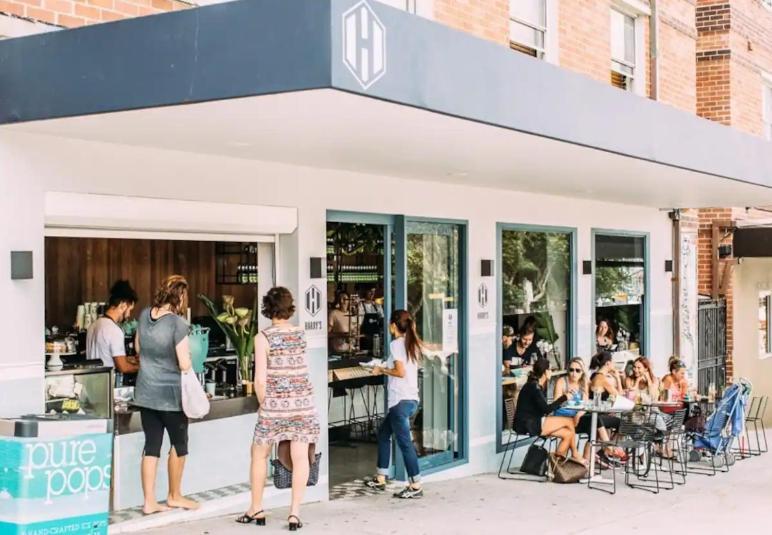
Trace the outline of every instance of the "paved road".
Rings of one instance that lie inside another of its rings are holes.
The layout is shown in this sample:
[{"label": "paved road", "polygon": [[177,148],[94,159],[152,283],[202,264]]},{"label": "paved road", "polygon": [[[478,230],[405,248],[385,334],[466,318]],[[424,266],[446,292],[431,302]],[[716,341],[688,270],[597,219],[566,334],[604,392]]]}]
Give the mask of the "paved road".
[{"label": "paved road", "polygon": [[[487,475],[427,485],[425,498],[417,501],[400,501],[385,495],[307,505],[301,513],[307,526],[299,533],[306,535],[326,533],[359,534],[497,534],[528,533],[537,535],[579,533],[626,535],[630,533],[724,535],[740,534],[746,535],[771,533],[769,512],[772,501],[772,453],[760,457],[738,462],[730,473],[712,477],[692,475],[686,486],[656,495],[619,486],[615,496],[588,490],[585,486],[498,480],[495,476]],[[286,532],[286,510],[276,510],[271,512],[266,528],[236,525],[232,516],[177,525],[145,532],[155,534],[201,534],[222,535],[237,534],[264,535]]]}]

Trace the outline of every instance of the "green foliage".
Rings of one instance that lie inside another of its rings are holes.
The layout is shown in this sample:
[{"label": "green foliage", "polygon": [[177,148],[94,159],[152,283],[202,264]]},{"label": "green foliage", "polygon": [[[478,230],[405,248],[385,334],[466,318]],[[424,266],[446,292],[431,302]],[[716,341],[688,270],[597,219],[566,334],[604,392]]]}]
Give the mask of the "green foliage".
[{"label": "green foliage", "polygon": [[242,307],[238,308],[234,307],[233,296],[223,296],[223,309],[219,310],[212,300],[203,294],[198,294],[197,298],[202,302],[219,327],[230,340],[234,347],[238,356],[242,379],[252,380],[252,366],[254,350],[254,341],[258,328],[258,324],[256,311],[258,306],[257,294],[252,309]]}]

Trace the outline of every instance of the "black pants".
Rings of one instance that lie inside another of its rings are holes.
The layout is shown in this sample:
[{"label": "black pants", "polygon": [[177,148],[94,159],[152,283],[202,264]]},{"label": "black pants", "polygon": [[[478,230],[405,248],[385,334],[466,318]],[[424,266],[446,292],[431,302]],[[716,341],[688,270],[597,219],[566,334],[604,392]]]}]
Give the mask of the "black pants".
[{"label": "black pants", "polygon": [[[599,414],[597,424],[599,428],[603,427],[604,428],[615,431],[619,429],[621,422],[620,418],[611,415],[603,414]],[[586,414],[581,417],[577,426],[576,427],[576,432],[582,434],[590,434],[591,428],[591,422],[592,414]]]},{"label": "black pants", "polygon": [[169,411],[161,411],[145,408],[140,409],[142,427],[145,435],[144,456],[159,457],[163,439],[164,429],[167,431],[171,445],[175,450],[178,457],[182,457],[188,455],[188,418],[183,412]]}]

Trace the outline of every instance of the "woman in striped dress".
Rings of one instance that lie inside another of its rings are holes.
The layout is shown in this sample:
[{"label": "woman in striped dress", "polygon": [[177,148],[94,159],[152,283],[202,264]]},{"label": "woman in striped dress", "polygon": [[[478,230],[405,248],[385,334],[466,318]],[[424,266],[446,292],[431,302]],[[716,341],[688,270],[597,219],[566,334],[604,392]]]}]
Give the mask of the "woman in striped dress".
[{"label": "woman in striped dress", "polygon": [[290,514],[288,518],[289,528],[293,531],[303,526],[299,518],[299,509],[309,476],[309,445],[317,443],[320,428],[313,397],[313,388],[308,374],[305,332],[289,322],[295,310],[292,294],[286,288],[278,287],[270,290],[263,299],[262,314],[272,320],[272,325],[257,335],[255,342],[255,384],[259,405],[258,416],[251,453],[251,485],[252,503],[248,511],[236,520],[240,523],[250,523],[254,521],[259,525],[265,525],[265,514],[262,508],[263,493],[267,472],[267,463],[272,446],[282,441],[290,441],[292,465],[292,492]]}]

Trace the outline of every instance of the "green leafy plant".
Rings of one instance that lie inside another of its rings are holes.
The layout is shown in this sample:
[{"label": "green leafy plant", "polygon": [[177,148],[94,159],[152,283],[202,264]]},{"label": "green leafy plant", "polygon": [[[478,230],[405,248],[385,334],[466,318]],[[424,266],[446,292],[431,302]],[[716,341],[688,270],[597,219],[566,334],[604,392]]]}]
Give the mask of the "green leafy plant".
[{"label": "green leafy plant", "polygon": [[254,350],[254,341],[258,328],[257,316],[255,312],[257,308],[257,295],[252,309],[241,307],[234,307],[234,296],[224,295],[222,310],[219,310],[212,300],[203,294],[198,294],[198,298],[204,305],[217,324],[234,346],[239,360],[239,370],[242,380],[252,380],[252,366]]}]

